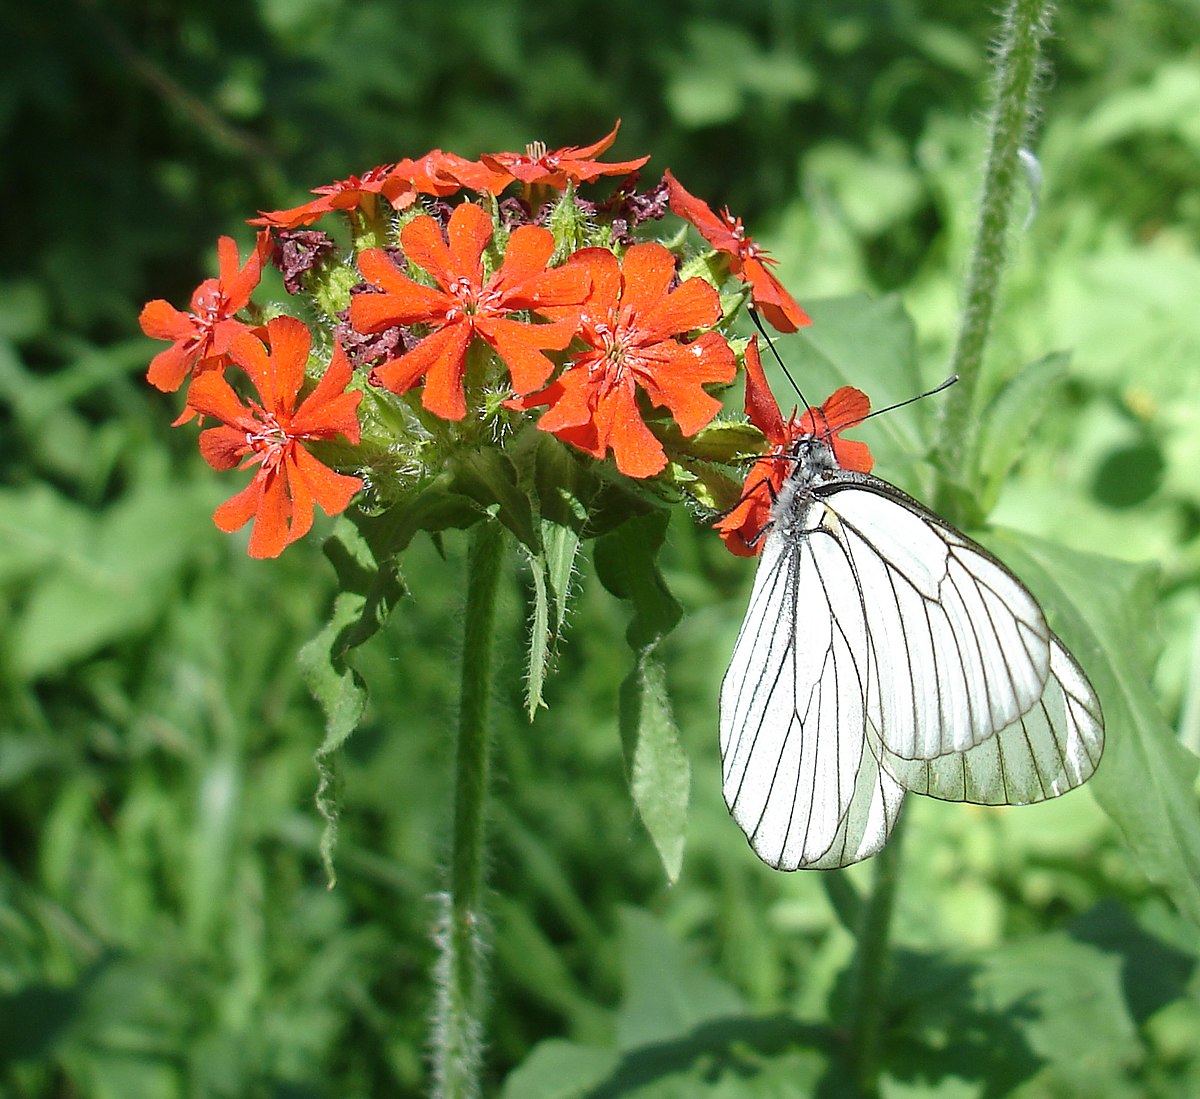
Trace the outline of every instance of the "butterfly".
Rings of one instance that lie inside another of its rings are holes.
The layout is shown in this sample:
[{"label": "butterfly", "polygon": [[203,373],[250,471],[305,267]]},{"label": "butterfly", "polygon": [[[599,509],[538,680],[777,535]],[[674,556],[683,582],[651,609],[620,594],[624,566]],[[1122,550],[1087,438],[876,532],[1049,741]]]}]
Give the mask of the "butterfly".
[{"label": "butterfly", "polygon": [[1037,600],[1003,563],[921,503],[871,473],[866,445],[839,438],[839,433],[866,418],[867,397],[849,386],[785,425],[767,387],[754,343],[747,348],[747,409],[776,446],[746,482],[752,492],[718,525],[730,546],[762,551],[749,604],[720,693],[720,736],[725,802],[759,857],[778,870],[841,867],[875,854],[884,846],[908,793],[988,805],[1032,803],[1061,795],[1088,780],[1100,760],[1104,738],[1101,705],[1082,668],[1047,624]]}]

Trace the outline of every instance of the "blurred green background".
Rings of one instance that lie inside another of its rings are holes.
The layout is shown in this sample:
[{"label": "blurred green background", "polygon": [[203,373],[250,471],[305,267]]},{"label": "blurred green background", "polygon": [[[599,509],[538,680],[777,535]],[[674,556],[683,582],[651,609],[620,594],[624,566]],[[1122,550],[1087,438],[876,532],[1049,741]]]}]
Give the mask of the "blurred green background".
[{"label": "blurred green background", "polygon": [[[624,119],[614,159],[652,153],[647,179],[669,166],[692,192],[735,209],[780,260],[779,275],[817,315],[844,316],[848,294],[915,354],[926,382],[946,373],[980,173],[993,15],[978,3],[863,0],[835,4],[504,0],[264,0],[243,4],[80,0],[60,7],[11,3],[1,16],[0,431],[0,1095],[113,1099],[422,1095],[432,952],[430,929],[449,819],[448,743],[454,712],[462,543],[415,543],[403,566],[413,594],[360,659],[374,694],[366,723],[348,745],[337,889],[328,892],[318,863],[313,758],[323,723],[299,682],[294,655],[327,613],[334,580],[314,536],[263,564],[211,525],[210,510],[233,489],[199,460],[192,431],[168,429],[177,405],[142,382],[154,345],[137,332],[139,306],[153,296],[182,304],[213,263],[219,233],[250,240],[243,218],[300,201],[310,187],[437,146],[463,154],[590,142]],[[715,697],[753,571],[680,514],[663,568],[687,615],[666,649],[671,690],[694,779],[684,874],[671,888],[630,805],[615,721],[627,616],[584,567],[548,703],[532,726],[520,714],[528,580],[514,559],[502,614],[491,876],[495,939],[490,1082],[508,1098],[839,1095],[829,1059],[852,946],[818,874],[779,875],[758,864],[720,802]],[[1071,377],[1000,493],[995,522],[1073,547],[1153,563],[1128,645],[1143,658],[1164,714],[1190,748],[1200,747],[1200,476],[1200,2],[1091,0],[1067,6],[1057,19],[1038,148],[1044,180],[1035,214],[1019,234],[989,363],[996,379],[1053,350],[1071,352]],[[885,1060],[887,1096],[1200,1095],[1197,933],[1148,880],[1086,790],[1046,806],[999,812],[911,799]],[[882,448],[878,473],[914,488],[921,472]],[[879,399],[905,386],[874,367],[859,383]]]}]

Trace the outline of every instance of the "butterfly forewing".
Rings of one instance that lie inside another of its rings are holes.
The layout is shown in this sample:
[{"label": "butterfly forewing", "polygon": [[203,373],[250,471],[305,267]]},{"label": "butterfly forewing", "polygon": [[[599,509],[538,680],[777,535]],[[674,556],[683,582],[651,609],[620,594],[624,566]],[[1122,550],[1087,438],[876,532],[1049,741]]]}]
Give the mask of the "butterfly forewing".
[{"label": "butterfly forewing", "polygon": [[[868,667],[866,622],[847,557],[826,536],[794,543],[772,536],[765,547],[748,611],[722,690],[721,718],[724,789],[728,805],[759,855],[771,865],[790,868],[815,864],[838,841],[857,850],[862,841],[842,827],[850,802],[858,800],[864,821],[871,816],[871,783],[855,797],[862,771]],[[780,616],[790,622],[790,629],[777,629]]]},{"label": "butterfly forewing", "polygon": [[836,481],[819,496],[838,518],[843,544],[861,578],[873,646],[881,667],[881,693],[870,710],[888,751],[903,758],[926,759],[971,748],[1026,711],[1042,694],[1049,668],[1049,631],[1039,607],[1024,586],[978,546],[881,480],[860,474],[848,481]]}]

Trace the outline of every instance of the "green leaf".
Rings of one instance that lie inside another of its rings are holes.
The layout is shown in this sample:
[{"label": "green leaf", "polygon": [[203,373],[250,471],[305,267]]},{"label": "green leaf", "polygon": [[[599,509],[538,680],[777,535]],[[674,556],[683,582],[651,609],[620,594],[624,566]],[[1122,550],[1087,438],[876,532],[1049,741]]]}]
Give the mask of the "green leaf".
[{"label": "green leaf", "polygon": [[620,1057],[616,1050],[598,1048],[558,1039],[551,1039],[539,1043],[524,1062],[507,1077],[500,1099],[582,1099],[608,1078],[619,1063]]},{"label": "green leaf", "polygon": [[305,684],[326,715],[326,734],[314,757],[318,773],[317,806],[326,823],[320,842],[320,851],[330,887],[337,881],[333,866],[333,852],[336,844],[338,815],[336,758],[339,750],[360,722],[367,702],[367,684],[348,661],[348,653],[378,631],[405,590],[391,553],[380,559],[350,519],[342,517],[323,549],[338,575],[339,590],[334,602],[330,619],[318,634],[302,647],[297,658]]},{"label": "green leaf", "polygon": [[534,508],[536,504],[518,482],[517,469],[507,455],[495,446],[483,448],[467,449],[456,452],[451,463],[455,489],[463,495],[475,500],[483,509],[491,510],[492,504],[499,504],[496,516],[516,537],[519,542],[535,553],[540,550],[540,537],[534,518]]},{"label": "green leaf", "polygon": [[[793,335],[774,339],[780,354],[809,404],[820,405],[837,386],[853,385],[866,391],[875,409],[910,398],[926,388],[917,367],[915,327],[897,294],[873,299],[862,293],[845,297],[804,302],[814,324]],[[869,443],[878,463],[887,468],[925,452],[928,429],[936,410],[933,400],[920,402],[871,421],[853,436]],[[773,389],[785,414],[799,399],[764,347],[761,354]]]},{"label": "green leaf", "polygon": [[1200,926],[1200,813],[1193,790],[1200,761],[1181,744],[1160,713],[1151,689],[1150,659],[1143,640],[1154,612],[1153,572],[1149,569],[1022,536],[998,533],[987,540],[1027,583],[1042,602],[1052,625],[1081,663],[1096,688],[1105,716],[1106,744],[1100,767],[1088,785],[1101,807],[1118,826],[1146,877],[1165,889],[1179,910]]},{"label": "green leaf", "polygon": [[1065,352],[1053,352],[1027,365],[1004,385],[988,404],[981,416],[975,454],[970,464],[975,484],[970,486],[981,515],[986,516],[994,507],[1007,476],[1026,448],[1028,439],[1047,410],[1057,399],[1066,381],[1070,354]]},{"label": "green leaf", "polygon": [[[966,1092],[952,1090],[948,1094],[968,1094],[1007,1095],[1124,1095],[1137,1093],[1112,1089],[1139,1057],[1140,1043],[1124,998],[1121,957],[1059,932],[1022,938],[979,955],[961,956],[899,953],[887,1000],[894,1023],[886,1038],[884,1091],[891,1094],[893,1081],[921,1085],[913,1094],[945,1094],[944,1086],[968,1080],[978,1085]],[[1044,1086],[1031,1091],[1017,1090],[1034,1077]]]},{"label": "green leaf", "polygon": [[655,561],[664,538],[669,516],[664,510],[655,514],[632,519],[597,541],[595,551],[597,574],[608,591],[632,604],[634,613],[625,637],[634,655],[634,667],[621,686],[619,719],[633,799],[659,853],[669,880],[676,881],[682,864],[691,768],[680,744],[666,688],[665,673],[655,651],[661,639],[679,623],[682,610],[667,588]]},{"label": "green leaf", "polygon": [[181,572],[209,531],[206,509],[196,493],[165,484],[143,483],[100,512],[95,514],[42,486],[0,494],[0,579],[27,583],[10,641],[13,667],[20,677],[31,680],[54,673],[110,643],[147,629],[175,595]]},{"label": "green leaf", "polygon": [[736,990],[689,955],[683,946],[650,913],[634,908],[624,908],[621,914],[625,997],[617,1015],[617,1046],[625,1051],[681,1037],[706,1021],[744,1014],[745,1006]]}]

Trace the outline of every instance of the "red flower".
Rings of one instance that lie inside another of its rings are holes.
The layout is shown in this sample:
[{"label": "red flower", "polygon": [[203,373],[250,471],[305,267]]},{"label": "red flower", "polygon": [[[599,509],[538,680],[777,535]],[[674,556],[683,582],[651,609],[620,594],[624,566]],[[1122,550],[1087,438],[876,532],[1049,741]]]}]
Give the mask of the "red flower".
[{"label": "red flower", "polygon": [[579,183],[591,182],[603,175],[624,174],[641,167],[648,160],[648,156],[629,161],[616,163],[601,163],[594,159],[609,148],[615,140],[620,124],[619,119],[612,131],[597,143],[584,147],[565,147],[549,153],[541,142],[528,146],[525,155],[504,152],[484,155],[481,160],[487,167],[504,173],[508,179],[515,180],[527,185],[544,184],[560,190],[565,189],[569,180]]},{"label": "red flower", "polygon": [[263,231],[257,235],[254,249],[239,271],[237,245],[231,237],[221,237],[218,242],[219,276],[203,281],[192,294],[190,312],[181,311],[162,299],[152,300],[144,306],[139,319],[143,332],[153,338],[172,341],[172,346],[156,355],[150,364],[147,375],[149,382],[161,391],[172,392],[178,389],[190,371],[199,372],[219,365],[233,336],[250,328],[233,316],[248,303],[261,277],[262,268],[271,248],[269,234]]},{"label": "red flower", "polygon": [[622,263],[607,249],[593,248],[580,251],[566,265],[587,270],[594,286],[581,318],[579,335],[589,347],[574,356],[568,369],[542,392],[511,404],[517,408],[550,405],[537,426],[600,459],[612,450],[619,470],[629,476],[644,478],[660,472],[668,462],[664,449],[644,423],[636,399],[637,388],[643,390],[654,404],[668,408],[683,433],[690,436],[711,421],[721,404],[701,388],[708,382],[731,382],[737,369],[733,353],[722,336],[708,331],[689,344],[677,340],[678,335],[715,324],[722,314],[718,294],[709,284],[695,277],[670,291],[675,266],[673,256],[659,243],[642,243],[629,248]]},{"label": "red flower", "polygon": [[403,180],[418,192],[445,197],[465,187],[475,191],[497,193],[510,183],[512,177],[505,171],[491,168],[482,163],[469,160],[436,148],[417,161],[407,159],[399,161],[392,169],[391,175]]},{"label": "red flower", "polygon": [[762,549],[761,533],[769,524],[773,501],[791,470],[791,463],[780,455],[789,454],[796,440],[805,435],[816,435],[828,439],[840,468],[866,473],[872,468],[873,459],[866,444],[841,438],[839,434],[863,421],[869,411],[869,398],[853,387],[840,387],[818,408],[809,408],[801,415],[795,410],[785,423],[767,384],[755,337],[746,348],[745,410],[752,423],[761,430],[772,449],[754,465],[746,479],[742,498],[732,511],[714,524],[729,550],[738,556],[754,556]]},{"label": "red flower", "polygon": [[395,165],[384,164],[367,171],[361,176],[353,176],[312,190],[319,198],[290,209],[271,212],[260,212],[260,217],[250,220],[248,224],[281,228],[294,228],[314,222],[326,213],[336,210],[348,211],[358,208],[369,196],[382,195],[396,210],[410,206],[416,196],[416,191],[404,176],[395,174]]},{"label": "red flower", "polygon": [[[555,367],[543,351],[566,348],[578,326],[575,317],[590,285],[586,271],[574,267],[546,269],[555,247],[552,233],[537,226],[522,226],[511,234],[502,265],[485,281],[481,254],[494,233],[490,218],[480,207],[466,202],[455,209],[448,223],[448,245],[437,222],[429,216],[417,217],[402,229],[401,242],[406,257],[431,275],[438,287],[423,286],[401,274],[384,250],[366,250],[358,257],[362,275],[385,293],[355,295],[350,304],[350,322],[359,332],[374,333],[396,325],[426,324],[434,330],[411,351],[372,369],[371,382],[402,394],[426,378],[422,404],[434,414],[457,421],[466,415],[463,381],[468,347],[476,335],[490,345],[509,367],[515,392],[527,393],[544,383]],[[525,309],[545,314],[552,307],[575,307],[556,315],[557,324],[534,324],[511,319],[511,314]]]},{"label": "red flower", "polygon": [[216,418],[223,424],[200,433],[200,451],[213,468],[223,470],[259,464],[259,468],[249,486],[216,509],[213,517],[217,526],[228,534],[255,518],[248,554],[257,558],[275,557],[311,528],[316,503],[330,516],[342,512],[362,485],[361,478],[339,474],[326,467],[300,445],[300,440],[329,440],[340,434],[356,444],[361,436],[357,413],[362,392],[343,392],[353,373],[340,345],[335,345],[332,361],[315,389],[296,407],[312,340],[306,325],[290,316],[272,318],[267,327],[270,352],[248,331],[231,341],[229,356],[248,373],[263,402],[244,403],[216,370],[197,377],[189,392],[188,403],[196,412]]},{"label": "red flower", "polygon": [[714,248],[728,256],[732,273],[750,285],[752,301],[777,331],[789,333],[810,324],[811,320],[767,267],[776,263],[745,231],[740,219],[733,216],[726,207],[718,216],[708,205],[685,190],[668,170],[663,174],[669,189],[671,210],[691,223]]}]

